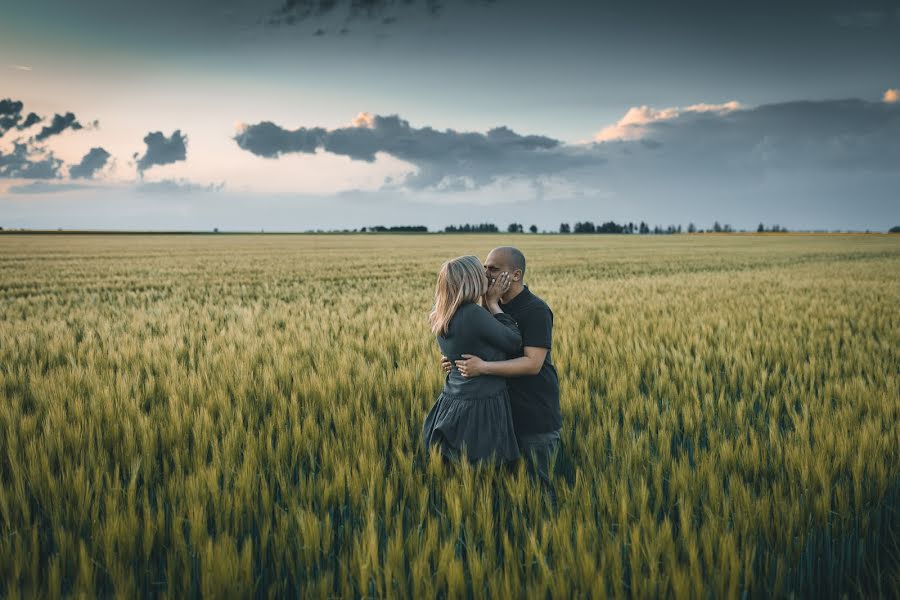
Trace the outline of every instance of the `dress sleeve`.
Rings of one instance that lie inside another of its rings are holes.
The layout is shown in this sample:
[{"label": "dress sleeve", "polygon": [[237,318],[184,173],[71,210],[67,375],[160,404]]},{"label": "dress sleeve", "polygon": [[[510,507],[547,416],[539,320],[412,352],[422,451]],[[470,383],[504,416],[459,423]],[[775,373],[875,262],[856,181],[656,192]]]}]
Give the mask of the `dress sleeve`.
[{"label": "dress sleeve", "polygon": [[508,354],[518,353],[522,346],[522,338],[516,321],[509,315],[502,312],[492,316],[490,312],[479,306],[477,310],[472,311],[473,326],[480,340]]}]

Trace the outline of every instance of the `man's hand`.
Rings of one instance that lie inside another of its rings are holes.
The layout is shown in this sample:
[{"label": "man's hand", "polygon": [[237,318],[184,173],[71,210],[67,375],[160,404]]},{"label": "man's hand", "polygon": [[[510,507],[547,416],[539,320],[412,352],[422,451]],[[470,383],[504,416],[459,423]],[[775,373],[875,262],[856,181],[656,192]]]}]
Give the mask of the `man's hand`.
[{"label": "man's hand", "polygon": [[466,378],[476,377],[480,375],[486,374],[485,368],[486,362],[479,358],[479,357],[467,354],[462,354],[463,360],[458,360],[454,362],[462,375]]},{"label": "man's hand", "polygon": [[442,354],[441,359],[441,368],[442,372],[446,375],[451,371],[452,367],[452,361],[448,358]]},{"label": "man's hand", "polygon": [[488,289],[483,298],[485,306],[490,309],[491,306],[499,306],[499,300],[510,288],[510,281],[508,272],[502,272],[497,278],[489,283]]}]

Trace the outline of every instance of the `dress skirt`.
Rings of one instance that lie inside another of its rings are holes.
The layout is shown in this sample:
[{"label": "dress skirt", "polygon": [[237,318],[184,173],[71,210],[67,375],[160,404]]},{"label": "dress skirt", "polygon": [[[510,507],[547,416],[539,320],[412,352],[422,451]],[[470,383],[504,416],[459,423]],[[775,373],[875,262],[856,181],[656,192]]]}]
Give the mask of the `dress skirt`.
[{"label": "dress skirt", "polygon": [[437,444],[444,455],[454,459],[464,454],[470,461],[503,462],[515,460],[520,456],[511,413],[508,390],[504,385],[500,391],[472,396],[455,395],[445,392],[441,393],[424,420],[423,439],[426,449]]}]

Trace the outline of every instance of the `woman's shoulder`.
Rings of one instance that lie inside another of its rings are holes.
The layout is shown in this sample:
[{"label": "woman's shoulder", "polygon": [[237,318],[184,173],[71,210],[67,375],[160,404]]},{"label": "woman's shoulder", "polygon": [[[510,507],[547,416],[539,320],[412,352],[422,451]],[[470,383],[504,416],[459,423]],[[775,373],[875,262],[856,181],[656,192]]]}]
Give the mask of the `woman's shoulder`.
[{"label": "woman's shoulder", "polygon": [[466,302],[458,307],[455,317],[456,316],[461,316],[465,318],[473,315],[477,315],[483,312],[487,312],[487,310],[478,303],[472,302]]},{"label": "woman's shoulder", "polygon": [[474,302],[465,302],[458,307],[457,312],[470,311],[484,308],[479,304]]},{"label": "woman's shoulder", "polygon": [[466,302],[458,307],[455,312],[448,325],[451,330],[457,329],[474,318],[478,316],[478,311],[486,310],[478,304],[473,302]]}]

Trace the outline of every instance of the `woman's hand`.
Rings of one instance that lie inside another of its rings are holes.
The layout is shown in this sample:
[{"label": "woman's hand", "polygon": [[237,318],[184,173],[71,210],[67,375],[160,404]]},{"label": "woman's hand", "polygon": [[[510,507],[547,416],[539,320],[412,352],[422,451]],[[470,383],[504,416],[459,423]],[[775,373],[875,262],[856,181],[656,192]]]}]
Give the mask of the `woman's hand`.
[{"label": "woman's hand", "polygon": [[451,371],[452,367],[452,362],[446,356],[442,355],[441,358],[441,368],[442,372],[446,375]]},{"label": "woman's hand", "polygon": [[489,283],[488,289],[484,296],[484,302],[487,308],[491,311],[491,307],[496,307],[497,311],[492,310],[492,312],[499,312],[499,300],[509,289],[511,284],[508,272],[502,272],[496,279]]},{"label": "woman's hand", "polygon": [[487,364],[479,357],[467,354],[462,354],[463,360],[457,360],[455,363],[462,376],[466,378],[476,377],[480,375],[486,374],[485,365]]}]

